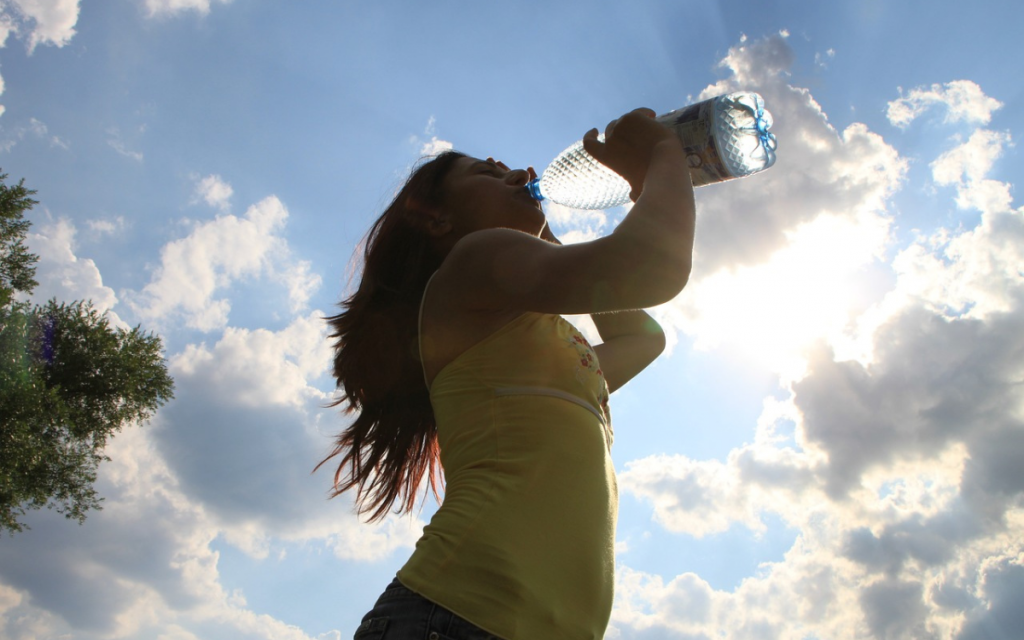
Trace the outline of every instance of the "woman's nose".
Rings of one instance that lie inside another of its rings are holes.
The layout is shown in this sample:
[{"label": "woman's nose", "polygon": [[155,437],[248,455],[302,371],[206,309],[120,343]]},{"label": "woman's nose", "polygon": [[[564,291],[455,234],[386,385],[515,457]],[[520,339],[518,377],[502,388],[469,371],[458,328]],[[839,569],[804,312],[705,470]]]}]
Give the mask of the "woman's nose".
[{"label": "woman's nose", "polygon": [[507,173],[505,178],[506,182],[515,186],[525,186],[530,180],[530,176],[527,170],[518,169],[510,171]]}]

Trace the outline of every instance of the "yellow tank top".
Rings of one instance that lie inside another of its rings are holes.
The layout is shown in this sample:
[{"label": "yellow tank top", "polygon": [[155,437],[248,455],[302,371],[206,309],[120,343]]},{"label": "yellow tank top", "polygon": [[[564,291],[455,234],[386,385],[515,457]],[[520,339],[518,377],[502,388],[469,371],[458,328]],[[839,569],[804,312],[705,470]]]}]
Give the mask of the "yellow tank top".
[{"label": "yellow tank top", "polygon": [[612,439],[607,387],[594,351],[574,326],[558,316],[526,312],[456,358],[437,375],[430,389],[446,481],[445,497],[397,578],[407,587],[505,640],[602,639],[612,607],[614,571],[614,536],[617,511],[617,484],[609,453]]}]

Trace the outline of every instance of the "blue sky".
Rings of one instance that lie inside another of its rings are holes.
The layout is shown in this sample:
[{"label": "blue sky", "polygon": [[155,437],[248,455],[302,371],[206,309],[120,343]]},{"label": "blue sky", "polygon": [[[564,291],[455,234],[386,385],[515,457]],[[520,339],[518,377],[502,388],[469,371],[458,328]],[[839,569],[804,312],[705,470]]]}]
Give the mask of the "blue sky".
[{"label": "blue sky", "polygon": [[[7,0],[0,2],[0,169],[38,191],[29,245],[39,256],[37,298],[90,299],[119,323],[143,326],[162,335],[178,395],[151,423],[124,431],[109,446],[98,484],[106,504],[80,527],[47,510],[31,514],[29,532],[0,541],[0,638],[345,639],[406,557],[433,507],[374,526],[359,523],[347,498],[326,501],[329,473],[309,473],[346,419],[322,407],[333,393],[322,321],[347,289],[356,244],[413,163],[425,153],[449,147],[538,169],[586,131],[640,105],[662,112],[735,89],[759,91],[775,117],[780,160],[764,175],[698,189],[698,234],[693,278],[679,298],[655,310],[672,346],[649,370],[613,396],[620,493],[616,598],[609,639],[1005,639],[1024,629],[1024,394],[1024,214],[1014,193],[1023,164],[1015,141],[1024,129],[1024,85],[1014,68],[1024,7],[1009,3],[738,0],[726,2],[262,2],[255,0]],[[559,235],[576,242],[610,232],[624,211],[586,212],[545,205]]]}]

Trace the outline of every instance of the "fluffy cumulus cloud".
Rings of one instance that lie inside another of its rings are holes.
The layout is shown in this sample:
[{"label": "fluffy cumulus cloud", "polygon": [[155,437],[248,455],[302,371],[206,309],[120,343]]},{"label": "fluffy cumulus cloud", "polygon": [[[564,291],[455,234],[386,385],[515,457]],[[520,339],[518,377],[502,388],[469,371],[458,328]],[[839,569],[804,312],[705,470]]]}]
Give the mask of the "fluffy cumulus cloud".
[{"label": "fluffy cumulus cloud", "polygon": [[[226,214],[194,225],[189,235],[166,245],[161,251],[160,264],[154,268],[152,280],[139,292],[128,292],[128,302],[141,318],[164,326],[173,318],[182,320],[189,327],[204,331],[219,329],[227,325],[231,304],[224,294],[235,282],[265,277],[285,285],[292,312],[301,310],[320,283],[319,276],[311,272],[309,262],[294,258],[287,242],[280,234],[288,217],[288,210],[278,198],[271,196],[248,208],[242,217]],[[199,181],[197,192],[207,203],[219,209],[227,208],[232,189],[217,176],[210,176]]]},{"label": "fluffy cumulus cloud", "polygon": [[74,35],[79,13],[79,0],[7,0],[0,3],[0,47],[4,42],[11,33],[25,37],[30,54],[40,44],[62,47],[70,42]]},{"label": "fluffy cumulus cloud", "polygon": [[[311,636],[290,622],[249,605],[245,591],[226,586],[220,567],[224,548],[239,552],[272,573],[289,553],[317,553],[319,563],[376,561],[413,545],[424,523],[416,518],[393,518],[369,527],[355,517],[350,496],[327,501],[331,471],[310,474],[314,466],[331,448],[331,434],[342,426],[339,417],[322,409],[330,397],[316,385],[330,363],[322,312],[293,312],[278,330],[226,326],[208,343],[190,343],[167,356],[177,395],[148,425],[129,428],[117,435],[105,451],[111,460],[101,465],[96,489],[104,497],[103,510],[90,513],[86,526],[78,527],[51,511],[32,512],[26,520],[31,530],[0,545],[0,637],[21,640],[44,637],[107,638],[178,638],[231,637],[312,640]],[[220,280],[250,273],[271,283],[293,263],[278,232],[288,213],[278,200],[271,198],[251,207],[243,219],[227,215],[194,227],[190,236],[166,244],[161,267],[143,293],[127,292],[142,315],[202,309],[202,304],[189,305],[176,287],[189,278],[209,278],[215,286],[191,294],[206,302]],[[74,226],[60,220],[32,234],[30,248],[40,254],[40,286],[59,287],[76,299],[89,294],[116,308],[117,298],[105,288],[95,263],[75,255]],[[213,179],[200,188],[216,208],[230,191]],[[329,631],[319,638],[337,638],[337,631]],[[180,336],[172,326],[164,335]]]},{"label": "fluffy cumulus cloud", "polygon": [[[658,575],[639,570],[630,544],[619,543],[616,601],[608,638],[650,640],[779,638],[1004,640],[1024,629],[1024,393],[1024,210],[1014,207],[1012,185],[990,178],[1013,141],[1010,133],[984,129],[998,103],[967,80],[900,92],[888,114],[899,128],[957,126],[957,134],[930,163],[933,186],[976,223],[930,232],[897,247],[889,201],[903,184],[907,163],[899,153],[900,129],[888,140],[859,123],[837,132],[809,90],[791,85],[792,53],[782,35],[733,47],[721,64],[729,76],[702,92],[701,99],[743,87],[760,91],[774,113],[781,145],[778,166],[760,176],[700,189],[696,270],[683,296],[657,311],[667,327],[704,348],[735,344],[780,375],[782,394],[767,399],[747,442],[719,460],[663,455],[627,462],[619,478],[621,490],[650,506],[652,525],[675,537],[708,539],[739,528],[759,535],[782,523],[796,534],[787,551],[728,589],[690,572]],[[309,263],[295,257],[284,235],[289,210],[273,195],[234,215],[230,184],[214,175],[196,179],[193,203],[214,211],[165,245],[145,287],[115,295],[76,241],[76,226],[64,219],[34,226],[28,245],[39,256],[40,295],[92,300],[113,312],[123,306],[182,345],[167,355],[177,394],[149,426],[127,429],[112,441],[97,484],[105,506],[79,528],[46,510],[28,514],[31,531],[0,544],[0,637],[22,640],[45,637],[192,639],[218,637],[311,639],[307,632],[249,602],[245,592],[226,585],[223,557],[236,552],[271,575],[285,555],[323,551],[317,563],[378,561],[409,550],[423,526],[418,518],[402,518],[367,527],[354,518],[350,498],[325,501],[331,471],[309,472],[328,450],[341,419],[322,409],[329,397],[319,382],[330,362],[320,313],[305,307],[319,280]],[[247,284],[283,288],[290,303],[270,321],[232,327],[230,310]],[[588,240],[614,223],[604,216],[552,208],[548,215],[567,240]],[[210,1],[147,1],[152,14],[210,10]],[[431,124],[412,150],[440,148]],[[116,232],[124,224],[101,220],[89,226],[97,236]],[[73,3],[25,2],[1,6],[66,7]],[[921,117],[930,109],[945,110],[946,122]]]},{"label": "fluffy cumulus cloud", "polygon": [[196,381],[199,388],[209,389],[212,385],[217,386],[217,393],[246,406],[275,406],[302,405],[306,399],[325,400],[323,394],[306,385],[308,380],[316,377],[326,369],[330,357],[321,312],[313,312],[310,316],[297,318],[281,331],[275,332],[264,329],[251,330],[228,327],[212,349],[205,345],[191,345],[171,359],[171,371],[174,376]]},{"label": "fluffy cumulus cloud", "polygon": [[[106,498],[104,510],[90,516],[87,527],[76,528],[50,512],[36,513],[30,521],[31,535],[19,536],[0,547],[0,636],[14,640],[47,637],[105,638],[196,638],[222,636],[269,639],[312,640],[295,625],[250,608],[243,592],[222,585],[216,540],[245,539],[222,521],[224,515],[196,501],[180,483],[175,470],[166,463],[158,440],[145,430],[133,429],[120,434],[107,450],[112,460],[101,468],[98,488]],[[332,532],[343,546],[354,554],[366,548],[388,546],[375,539],[360,547],[360,537],[370,537],[364,530],[346,537],[344,527],[334,526]],[[155,424],[157,430],[169,425]]]},{"label": "fluffy cumulus cloud", "polygon": [[916,88],[888,104],[887,117],[893,125],[904,128],[923,113],[934,106],[945,109],[946,113],[944,119],[946,123],[963,122],[980,125],[989,124],[993,112],[1003,106],[999,101],[984,94],[980,86],[969,80],[958,80],[943,84],[934,84],[929,87]]},{"label": "fluffy cumulus cloud", "polygon": [[228,211],[230,208],[230,200],[233,193],[233,188],[218,175],[212,174],[197,181],[195,192],[195,201],[197,202],[201,200],[210,206],[221,211]]},{"label": "fluffy cumulus cloud", "polygon": [[102,276],[95,262],[91,258],[78,256],[76,245],[77,228],[71,221],[63,218],[33,228],[26,238],[26,243],[30,251],[39,257],[35,278],[39,284],[33,292],[33,298],[40,303],[55,297],[58,301],[90,300],[96,309],[102,312],[111,312],[118,300],[114,290],[103,284]]},{"label": "fluffy cumulus cloud", "polygon": [[[263,403],[230,395],[246,380],[267,389],[281,370],[272,367],[261,376],[226,363],[215,373],[182,369],[181,357],[173,359],[178,398],[150,425],[121,432],[106,451],[112,460],[102,466],[97,488],[105,498],[103,511],[93,513],[81,529],[46,511],[30,514],[31,533],[8,540],[0,550],[0,637],[21,640],[43,637],[107,638],[144,637],[179,638],[230,637],[313,640],[295,625],[249,606],[244,591],[225,587],[220,567],[221,547],[229,545],[253,558],[271,576],[290,550],[300,553],[314,546],[341,560],[363,562],[386,558],[398,548],[408,550],[420,533],[422,521],[402,517],[369,527],[353,516],[351,503],[342,499],[328,504],[324,497],[329,473],[310,476],[311,465],[325,452],[327,442],[313,417],[314,403],[282,402],[280,397]],[[247,348],[213,349],[221,359],[238,358],[236,365],[266,364],[269,360],[256,354],[269,336],[260,336]],[[281,340],[293,345],[292,351],[315,351],[311,331],[289,328]],[[318,358],[292,354],[292,359]],[[300,317],[295,326],[309,324]]]},{"label": "fluffy cumulus cloud", "polygon": [[788,70],[794,59],[785,34],[734,46],[720,64],[730,75],[701,92],[700,100],[740,90],[756,90],[774,115],[774,131],[781,142],[776,166],[761,174],[720,185],[707,185],[696,190],[698,216],[694,271],[685,293],[657,312],[665,325],[694,338],[701,349],[728,343],[761,360],[763,365],[795,376],[803,364],[791,355],[800,347],[841,329],[847,316],[866,303],[858,291],[863,274],[877,266],[890,236],[891,217],[887,209],[888,198],[901,187],[908,164],[881,136],[857,122],[838,132],[809,91],[789,83]]},{"label": "fluffy cumulus cloud", "polygon": [[[978,129],[965,140],[958,138],[931,164],[936,184],[952,188],[955,205],[982,214],[973,228],[942,229],[891,251],[891,287],[834,318],[819,318],[812,343],[798,348],[803,366],[784,381],[787,398],[769,398],[749,444],[734,449],[724,460],[695,460],[682,456],[659,456],[630,462],[619,478],[623,490],[650,502],[657,525],[683,536],[711,536],[737,525],[762,532],[771,513],[799,533],[782,560],[765,564],[731,591],[714,589],[696,575],[658,576],[630,569],[630,553],[622,553],[612,637],[628,638],[887,638],[1000,639],[1016,637],[1022,627],[1024,492],[1024,394],[1024,210],[1012,207],[1011,186],[986,177],[1010,142],[1009,134]],[[780,246],[748,269],[778,275],[772,265],[802,244],[801,234],[821,224],[846,237],[867,264],[892,242],[885,230],[885,198],[898,187],[903,163],[890,146],[860,124],[830,138],[825,118],[789,118],[789,108],[806,115],[816,111],[809,92],[775,88],[770,79],[788,63],[779,39],[734,48],[725,61],[739,79],[764,82],[768,96],[775,90],[780,120],[790,120],[787,149],[798,156],[814,157],[816,142],[831,149],[820,161],[816,181],[832,190],[836,203],[795,214]],[[993,101],[963,82],[909,92],[903,99],[945,105],[951,113],[979,113],[964,104],[993,105]],[[828,232],[814,239],[829,249],[810,262],[829,273],[829,261],[849,262],[839,271],[855,275],[858,261],[827,241]],[[856,168],[853,144],[869,167]],[[907,127],[923,109],[902,116]],[[853,230],[877,228],[860,240]],[[956,118],[976,123],[988,122],[979,116]],[[792,161],[809,171],[806,158]],[[794,184],[779,174],[780,187]],[[840,348],[859,341],[859,349]]]},{"label": "fluffy cumulus cloud", "polygon": [[1013,143],[1009,133],[979,129],[972,134],[967,142],[944,153],[931,164],[934,180],[939,185],[955,185],[958,193],[956,202],[960,208],[986,211],[1006,209],[1011,205],[1010,185],[998,181],[985,178],[994,163],[1002,154],[1005,148]]},{"label": "fluffy cumulus cloud", "polygon": [[[745,42],[731,50],[720,64],[731,75],[701,91],[698,100],[740,90],[754,90],[764,97],[768,109],[775,114],[773,129],[781,142],[777,164],[763,174],[722,185],[709,185],[698,190],[699,230],[697,252],[703,276],[738,265],[760,265],[788,246],[792,235],[824,214],[859,224],[875,224],[874,218],[885,212],[886,199],[901,185],[907,164],[880,136],[858,122],[841,131],[835,130],[809,90],[788,84],[788,70],[794,59],[786,37],[781,35],[754,42]],[[777,194],[794,194],[784,198]]]},{"label": "fluffy cumulus cloud", "polygon": [[152,431],[166,462],[192,500],[201,503],[222,526],[229,541],[254,556],[266,556],[271,537],[292,540],[321,539],[340,556],[358,559],[375,559],[415,540],[416,523],[405,520],[375,528],[360,526],[354,518],[339,518],[338,509],[347,512],[351,505],[347,500],[324,504],[331,473],[326,470],[311,476],[313,467],[331,447],[327,433],[337,429],[332,415],[321,410],[330,398],[312,383],[326,370],[330,357],[321,312],[295,317],[289,325],[279,331],[228,328],[213,346],[191,345],[170,358],[170,370],[176,381],[176,401],[162,412],[163,423]]},{"label": "fluffy cumulus cloud", "polygon": [[[0,578],[20,599],[19,618],[48,624],[54,635],[71,627],[78,637],[142,637],[174,631],[184,638],[223,634],[252,638],[310,638],[296,627],[247,606],[244,592],[225,588],[220,572],[218,544],[228,544],[264,564],[269,573],[295,545],[322,547],[339,559],[362,562],[384,558],[400,547],[409,548],[418,536],[423,523],[409,518],[389,520],[377,526],[362,525],[353,515],[349,500],[325,501],[330,473],[309,474],[330,443],[318,421],[325,395],[310,384],[327,366],[322,324],[316,313],[298,318],[279,332],[226,329],[223,338],[210,348],[195,344],[170,357],[177,396],[152,425],[120,434],[107,452],[113,460],[102,467],[99,489],[106,499],[104,510],[90,516],[87,527],[77,531],[46,513],[31,521],[32,535],[19,538],[10,553],[44,554],[42,547],[25,550],[24,546],[55,544],[63,550],[43,566],[6,560]],[[96,596],[88,614],[80,606],[98,580],[114,586]],[[48,585],[63,584],[58,594]]]}]

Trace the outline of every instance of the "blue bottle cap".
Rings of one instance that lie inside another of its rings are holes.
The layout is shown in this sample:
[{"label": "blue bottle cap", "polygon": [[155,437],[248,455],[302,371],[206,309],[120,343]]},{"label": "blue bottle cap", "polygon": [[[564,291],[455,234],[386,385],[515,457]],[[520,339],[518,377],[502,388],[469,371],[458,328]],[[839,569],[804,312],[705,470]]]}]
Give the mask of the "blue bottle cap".
[{"label": "blue bottle cap", "polygon": [[539,201],[543,201],[545,198],[541,192],[540,185],[540,178],[536,178],[528,183],[525,187],[532,198]]}]

